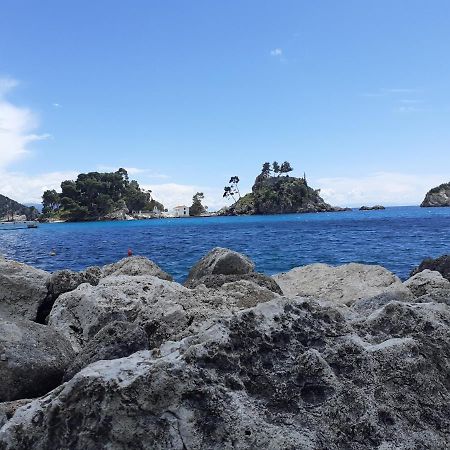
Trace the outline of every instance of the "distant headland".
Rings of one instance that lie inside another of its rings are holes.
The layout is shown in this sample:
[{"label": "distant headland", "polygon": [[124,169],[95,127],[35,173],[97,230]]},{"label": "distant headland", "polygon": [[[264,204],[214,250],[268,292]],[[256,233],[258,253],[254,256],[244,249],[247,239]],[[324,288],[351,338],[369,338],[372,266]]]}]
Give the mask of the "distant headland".
[{"label": "distant headland", "polygon": [[448,183],[444,183],[438,186],[433,188],[429,191],[427,193],[423,201],[420,206],[423,207],[450,207],[450,182]]}]

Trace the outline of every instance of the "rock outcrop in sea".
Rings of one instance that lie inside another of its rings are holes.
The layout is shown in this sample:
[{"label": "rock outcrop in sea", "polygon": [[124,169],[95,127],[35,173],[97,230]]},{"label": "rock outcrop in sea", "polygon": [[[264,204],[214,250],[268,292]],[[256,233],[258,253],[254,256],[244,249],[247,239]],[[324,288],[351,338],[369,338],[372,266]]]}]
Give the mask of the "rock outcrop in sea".
[{"label": "rock outcrop in sea", "polygon": [[324,201],[320,194],[320,189],[314,189],[309,186],[305,178],[299,178],[287,176],[267,176],[259,175],[256,179],[251,192],[241,198],[231,206],[222,210],[221,215],[242,215],[300,213],[347,211],[349,208],[334,207]]},{"label": "rock outcrop in sea", "polygon": [[[255,264],[247,257],[226,249],[215,249],[194,265],[184,286],[172,281],[154,262],[134,256],[102,268],[92,268],[80,273],[65,271],[51,274],[2,259],[8,271],[0,280],[0,327],[2,331],[0,341],[0,450],[105,449],[333,449],[368,450],[448,449],[450,445],[450,309],[450,282],[436,271],[422,270],[404,283],[383,267],[352,264],[333,267],[318,263],[271,277],[255,272]],[[49,312],[44,324],[37,322],[39,306],[44,302]],[[14,307],[14,292],[21,277],[23,286]],[[25,272],[33,276],[27,283]]]},{"label": "rock outcrop in sea", "polygon": [[375,205],[373,206],[362,206],[358,209],[361,211],[381,210],[384,210],[385,208],[384,206],[380,205]]},{"label": "rock outcrop in sea", "polygon": [[449,183],[445,183],[438,186],[428,191],[423,201],[420,206],[423,207],[450,207],[450,181]]}]

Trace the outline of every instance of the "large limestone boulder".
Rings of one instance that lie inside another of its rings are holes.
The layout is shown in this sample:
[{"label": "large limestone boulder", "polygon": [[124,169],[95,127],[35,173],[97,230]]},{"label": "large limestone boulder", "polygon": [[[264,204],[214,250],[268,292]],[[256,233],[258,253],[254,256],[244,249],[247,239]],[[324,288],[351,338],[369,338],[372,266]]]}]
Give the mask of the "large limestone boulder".
[{"label": "large limestone boulder", "polygon": [[77,272],[66,270],[57,271],[51,274],[47,282],[48,293],[55,299],[60,295],[64,293],[69,292],[77,288],[80,284],[87,283],[93,285],[97,285],[102,275],[102,270],[98,267],[93,266],[79,272]]},{"label": "large limestone boulder", "polygon": [[80,352],[69,366],[66,371],[64,378],[67,381],[82,369],[92,363],[101,360],[110,360],[128,356],[138,351],[148,349],[148,338],[143,328],[135,324],[127,322],[115,321],[108,324],[97,333]]},{"label": "large limestone boulder", "polygon": [[43,450],[69,448],[75,450],[146,448],[167,449],[300,449],[405,450],[425,448],[443,450],[450,447],[450,391],[448,381],[450,366],[450,313],[447,305],[430,303],[413,304],[392,302],[355,322],[350,322],[334,307],[321,305],[313,300],[277,298],[225,318],[178,342],[164,342],[159,352],[142,351],[125,358],[91,364],[67,383],[18,410],[0,432],[0,449],[5,450]]},{"label": "large limestone boulder", "polygon": [[154,262],[142,256],[134,256],[130,257],[124,258],[117,262],[103,267],[102,272],[102,277],[105,277],[115,275],[121,275],[140,276],[149,275],[157,277],[164,280],[172,281],[172,276],[165,272]]},{"label": "large limestone boulder", "polygon": [[443,302],[450,305],[450,282],[438,272],[425,269],[404,282],[404,284],[412,293],[417,300],[422,302],[427,301]]},{"label": "large limestone boulder", "polygon": [[422,271],[427,269],[433,271],[438,271],[445,278],[450,281],[450,255],[443,255],[435,259],[428,258],[422,261],[420,265],[417,268],[413,269],[410,275],[413,276],[418,273]]},{"label": "large limestone boulder", "polygon": [[161,279],[154,276],[143,276],[115,275],[101,279],[97,286],[83,284],[76,289],[60,296],[56,301],[49,317],[49,324],[69,339],[75,351],[79,351],[99,330],[109,323],[118,320],[132,322],[144,327],[148,335],[150,348],[158,346],[167,339],[179,339],[193,333],[203,322],[231,314],[232,312],[260,302],[268,301],[279,295],[249,281],[243,284],[228,283],[217,289],[208,289],[203,286],[191,290],[179,284]]},{"label": "large limestone boulder", "polygon": [[317,298],[324,298],[342,304],[350,305],[357,301],[389,293],[397,299],[402,300],[409,300],[413,298],[410,292],[402,283],[400,279],[383,267],[376,265],[367,265],[351,263],[335,267],[324,264],[314,264],[292,269],[291,271],[273,276],[286,296],[297,296]]},{"label": "large limestone boulder", "polygon": [[72,359],[74,354],[69,342],[54,330],[45,326],[29,321],[8,320],[0,318],[0,401],[6,401],[39,396],[44,394],[60,384],[65,371]]},{"label": "large limestone boulder", "polygon": [[194,288],[198,286],[203,285],[208,288],[214,289],[215,288],[219,288],[225,284],[243,280],[246,281],[250,281],[260,286],[270,290],[278,294],[282,295],[283,293],[280,287],[272,277],[256,272],[250,272],[252,273],[238,275],[234,274],[230,275],[216,274],[206,275],[198,279],[192,279],[184,285],[189,288]]},{"label": "large limestone boulder", "polygon": [[0,428],[5,424],[6,424],[8,420],[12,418],[15,413],[17,409],[31,402],[33,399],[22,399],[13,401],[5,402],[0,402]]},{"label": "large limestone boulder", "polygon": [[186,283],[187,284],[195,280],[198,280],[207,275],[242,275],[254,272],[255,266],[253,262],[246,256],[231,250],[224,248],[216,247],[207,254],[196,263],[189,273]]},{"label": "large limestone boulder", "polygon": [[35,320],[38,314],[38,310],[42,303],[46,300],[47,294],[46,282],[50,274],[46,272],[18,262],[6,259],[0,258],[0,317],[10,317],[20,319],[24,319]]}]

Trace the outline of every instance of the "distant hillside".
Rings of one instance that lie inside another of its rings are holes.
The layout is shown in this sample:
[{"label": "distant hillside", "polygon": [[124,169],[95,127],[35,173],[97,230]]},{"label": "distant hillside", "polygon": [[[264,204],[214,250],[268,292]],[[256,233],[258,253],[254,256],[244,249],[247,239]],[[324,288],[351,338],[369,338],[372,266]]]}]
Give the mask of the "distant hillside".
[{"label": "distant hillside", "polygon": [[0,220],[10,220],[14,216],[18,216],[25,215],[28,220],[33,220],[37,217],[38,211],[33,207],[28,207],[17,202],[5,196],[0,194]]},{"label": "distant hillside", "polygon": [[[293,177],[286,174],[292,170],[289,163],[285,161],[280,168],[286,167],[286,171],[273,170],[268,162],[264,164],[262,173],[257,176],[251,192],[240,198],[230,207],[223,210],[221,214],[228,215],[244,215],[298,213],[343,211],[343,208],[334,207],[326,203],[320,195],[320,189],[314,189],[309,186],[305,176],[301,178]],[[280,167],[276,162],[274,164],[275,169]],[[226,196],[228,196],[227,191],[229,192],[229,188],[225,188]],[[281,173],[273,177],[272,173]],[[234,187],[232,193],[236,194]]]},{"label": "distant hillside", "polygon": [[445,183],[432,189],[426,194],[425,198],[420,206],[423,207],[450,207],[450,181],[449,183]]}]

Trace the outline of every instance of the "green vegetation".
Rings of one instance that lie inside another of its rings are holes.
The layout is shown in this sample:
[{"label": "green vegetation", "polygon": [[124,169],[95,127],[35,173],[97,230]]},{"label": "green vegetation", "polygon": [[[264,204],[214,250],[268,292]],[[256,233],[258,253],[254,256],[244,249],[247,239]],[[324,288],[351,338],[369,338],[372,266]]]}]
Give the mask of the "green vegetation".
[{"label": "green vegetation", "polygon": [[[235,201],[233,205],[225,210],[224,214],[236,215],[247,214],[273,214],[303,212],[333,211],[335,209],[326,203],[320,196],[320,189],[315,190],[308,186],[305,175],[301,178],[292,177],[288,175],[293,169],[288,161],[283,162],[280,166],[276,161],[271,164],[267,162],[263,164],[261,172],[256,178],[255,182],[252,188],[252,192],[236,200],[233,196],[234,191],[232,185],[225,188],[224,197],[232,197]],[[276,173],[276,177],[271,175]]]},{"label": "green vegetation", "polygon": [[189,212],[191,216],[199,216],[205,213],[208,207],[202,204],[202,200],[204,200],[204,194],[201,192],[197,192],[193,197],[193,202],[190,208]]},{"label": "green vegetation", "polygon": [[238,184],[240,180],[238,176],[232,176],[229,181],[229,185],[224,187],[224,192],[222,197],[227,198],[231,197],[236,203],[236,200],[235,195],[238,195],[239,200],[241,197],[240,192],[238,186]]},{"label": "green vegetation", "polygon": [[38,217],[38,212],[35,207],[28,207],[17,202],[5,196],[0,194],[0,220],[13,220],[15,216],[26,216],[27,220],[34,220]]},{"label": "green vegetation", "polygon": [[432,194],[440,192],[442,190],[450,189],[450,182],[448,183],[444,183],[438,186],[431,189],[430,189],[429,193]]},{"label": "green vegetation", "polygon": [[127,171],[122,168],[115,172],[109,173],[94,172],[79,174],[76,181],[66,180],[61,183],[61,193],[51,190],[45,191],[43,195],[43,215],[47,218],[59,218],[71,221],[99,220],[112,217],[115,212],[124,213],[143,211],[150,211],[154,209],[163,210],[164,206],[152,199],[151,191],[142,190],[137,182],[129,179]]}]

